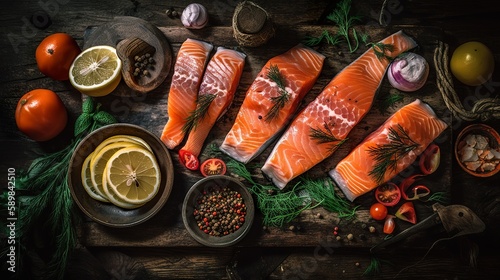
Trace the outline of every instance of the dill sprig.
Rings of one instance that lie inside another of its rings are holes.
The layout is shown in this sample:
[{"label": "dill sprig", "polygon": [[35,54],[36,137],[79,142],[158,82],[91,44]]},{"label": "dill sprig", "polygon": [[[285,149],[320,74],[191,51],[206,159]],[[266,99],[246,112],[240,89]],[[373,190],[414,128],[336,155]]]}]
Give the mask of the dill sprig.
[{"label": "dill sprig", "polygon": [[[78,144],[90,132],[102,126],[116,122],[115,118],[108,113],[100,110],[100,104],[95,105],[93,99],[88,97],[82,105],[82,113],[75,122],[74,135],[73,141],[62,150],[41,156],[33,161],[27,170],[21,172],[16,179],[16,192],[18,196],[17,215],[18,227],[17,236],[20,246],[19,260],[17,270],[21,273],[29,274],[28,268],[21,268],[24,262],[23,258],[27,258],[34,253],[29,251],[29,245],[32,245],[33,235],[39,232],[46,232],[50,239],[47,244],[54,249],[51,253],[50,258],[43,269],[43,279],[63,279],[69,255],[76,244],[77,239],[75,230],[76,216],[73,212],[73,202],[68,184],[68,170],[70,160]],[[6,206],[8,202],[2,195],[1,205]],[[5,256],[6,250],[2,250],[2,260]]]},{"label": "dill sprig", "polygon": [[366,45],[370,46],[373,50],[376,56],[379,60],[387,59],[390,62],[393,58],[389,55],[387,53],[393,52],[395,48],[393,44],[387,44],[380,42],[376,43],[369,43]]},{"label": "dill sprig", "polygon": [[273,105],[265,117],[265,120],[269,122],[275,118],[279,115],[279,111],[283,108],[290,99],[290,95],[286,89],[286,82],[284,77],[280,71],[277,65],[270,65],[267,77],[271,80],[276,83],[278,87],[278,91],[279,95],[270,98],[273,104]]},{"label": "dill sprig", "polygon": [[337,139],[327,124],[328,123],[324,123],[323,128],[324,126],[324,130],[320,128],[310,128],[310,132],[309,136],[314,139],[315,139],[317,143],[321,144],[328,143],[333,143],[329,150],[333,151],[343,144],[344,142],[348,140],[348,138],[340,140],[341,139]]},{"label": "dill sprig", "polygon": [[191,130],[196,128],[198,124],[202,119],[206,117],[210,106],[212,102],[217,96],[217,94],[199,94],[196,101],[196,109],[192,111],[186,119],[186,123],[183,125],[182,129],[183,133],[187,133]]},{"label": "dill sprig", "polygon": [[313,46],[317,46],[318,45],[324,40],[329,44],[333,46],[334,46],[342,42],[342,38],[339,34],[333,35],[332,36],[328,30],[323,30],[323,31],[320,36],[316,37],[312,36],[306,36],[304,40],[303,41],[304,44],[311,47]]},{"label": "dill sprig", "polygon": [[[343,37],[346,41],[348,45],[349,49],[351,53],[355,52],[359,46],[359,36],[356,31],[353,27],[356,22],[361,20],[361,16],[355,16],[350,14],[351,6],[351,0],[343,0],[338,3],[336,8],[327,16],[327,19],[333,21],[339,28],[338,34]],[[352,37],[354,41],[355,45],[353,46],[351,42],[350,33],[351,28],[352,30]]]},{"label": "dill sprig", "polygon": [[385,114],[388,110],[396,105],[396,103],[401,101],[404,99],[404,95],[400,93],[389,93],[385,95],[382,100],[379,107],[379,112],[383,114]]},{"label": "dill sprig", "polygon": [[376,147],[369,147],[368,152],[374,159],[376,163],[373,168],[368,174],[373,177],[377,183],[381,183],[383,181],[386,171],[396,171],[398,161],[411,151],[419,147],[420,145],[411,139],[407,133],[399,123],[396,128],[390,126],[388,134],[389,143],[375,146]]}]

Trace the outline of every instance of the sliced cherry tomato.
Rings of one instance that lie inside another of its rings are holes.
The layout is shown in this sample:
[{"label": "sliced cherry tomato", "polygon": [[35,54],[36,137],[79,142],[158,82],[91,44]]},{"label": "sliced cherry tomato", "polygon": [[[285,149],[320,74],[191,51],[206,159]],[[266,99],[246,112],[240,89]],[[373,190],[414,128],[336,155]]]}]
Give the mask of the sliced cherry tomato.
[{"label": "sliced cherry tomato", "polygon": [[378,220],[382,220],[386,218],[388,211],[387,207],[381,203],[375,203],[371,206],[370,210],[370,214],[373,219]]},{"label": "sliced cherry tomato", "polygon": [[211,158],[206,160],[201,164],[200,169],[201,174],[206,177],[206,176],[215,175],[224,175],[226,172],[226,165],[224,161],[220,159],[216,158]]},{"label": "sliced cherry tomato", "polygon": [[399,219],[409,222],[413,224],[416,224],[416,220],[417,220],[413,202],[409,201],[409,202],[404,203],[397,211],[395,215]]},{"label": "sliced cherry tomato", "polygon": [[392,234],[395,228],[396,224],[393,215],[387,215],[385,219],[383,230],[384,233],[387,234]]},{"label": "sliced cherry tomato", "polygon": [[382,204],[386,206],[393,206],[397,204],[400,200],[401,196],[401,192],[399,187],[395,184],[391,182],[388,182],[377,187],[375,191],[375,196],[377,201]]},{"label": "sliced cherry tomato", "polygon": [[182,164],[187,168],[191,170],[198,170],[199,165],[199,161],[197,157],[198,156],[196,156],[190,152],[185,150],[180,150],[179,153],[179,157]]}]

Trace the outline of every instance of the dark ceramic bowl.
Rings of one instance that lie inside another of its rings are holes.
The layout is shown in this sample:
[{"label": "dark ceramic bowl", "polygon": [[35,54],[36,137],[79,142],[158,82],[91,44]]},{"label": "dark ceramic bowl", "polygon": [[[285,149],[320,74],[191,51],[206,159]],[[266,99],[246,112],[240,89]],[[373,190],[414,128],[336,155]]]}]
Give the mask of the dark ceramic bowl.
[{"label": "dark ceramic bowl", "polygon": [[500,146],[500,136],[496,130],[489,126],[484,124],[473,124],[464,128],[459,134],[456,140],[455,145],[455,157],[460,167],[466,172],[474,176],[479,177],[489,177],[494,175],[500,171],[500,164],[497,164],[493,170],[489,171],[481,171],[471,170],[462,160],[462,156],[461,152],[466,144],[464,140],[470,134],[483,136],[488,139],[490,148],[498,150]]},{"label": "dark ceramic bowl", "polygon": [[[233,245],[242,240],[248,234],[253,222],[255,209],[253,199],[251,194],[245,186],[239,181],[232,177],[224,175],[216,175],[203,178],[192,186],[186,195],[183,203],[182,214],[183,221],[186,228],[189,233],[197,242],[210,247],[225,247]],[[226,187],[239,193],[240,194],[247,209],[245,217],[245,221],[240,228],[227,235],[219,236],[215,236],[207,234],[198,227],[197,222],[194,216],[194,211],[198,204],[198,200],[204,192],[209,192]]]},{"label": "dark ceramic bowl", "polygon": [[[71,158],[68,176],[68,182],[73,199],[80,209],[89,217],[93,220],[101,224],[112,227],[128,227],[137,225],[149,219],[157,213],[165,204],[172,190],[174,175],[172,160],[168,150],[158,137],[142,127],[136,125],[119,123],[106,126],[98,129],[87,136],[80,142]],[[153,151],[160,167],[161,175],[160,189],[153,199],[142,206],[134,209],[127,209],[121,208],[110,203],[101,202],[90,197],[82,185],[81,175],[82,165],[87,156],[104,140],[115,135],[127,135],[138,136],[147,142]]]}]

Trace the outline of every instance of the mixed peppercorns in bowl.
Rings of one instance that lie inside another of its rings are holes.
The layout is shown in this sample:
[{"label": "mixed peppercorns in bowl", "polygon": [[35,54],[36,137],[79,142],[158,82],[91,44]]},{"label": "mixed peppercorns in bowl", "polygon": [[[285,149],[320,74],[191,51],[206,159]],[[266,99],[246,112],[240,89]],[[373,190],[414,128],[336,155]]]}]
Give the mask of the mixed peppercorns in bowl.
[{"label": "mixed peppercorns in bowl", "polygon": [[193,238],[198,242],[204,245],[212,247],[224,247],[233,245],[243,239],[250,230],[254,216],[254,202],[251,194],[241,182],[232,177],[224,175],[214,175],[202,179],[193,185],[188,192],[184,200],[182,212],[183,221],[186,228]]}]

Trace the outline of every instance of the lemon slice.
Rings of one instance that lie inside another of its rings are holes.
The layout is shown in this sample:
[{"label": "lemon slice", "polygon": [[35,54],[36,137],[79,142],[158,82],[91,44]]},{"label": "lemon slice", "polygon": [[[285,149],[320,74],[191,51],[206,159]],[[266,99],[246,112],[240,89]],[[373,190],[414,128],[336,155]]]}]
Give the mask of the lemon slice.
[{"label": "lemon slice", "polygon": [[143,204],[151,200],[157,193],[159,189],[161,178],[159,166],[154,155],[145,149],[140,147],[129,147],[120,149],[114,153],[108,161],[105,172],[107,187],[112,191],[122,200],[128,203],[137,204]]},{"label": "lemon slice", "polygon": [[119,207],[126,209],[134,209],[140,207],[144,205],[144,203],[140,204],[135,204],[129,203],[123,200],[116,195],[117,194],[108,187],[106,176],[102,176],[102,185],[108,199],[111,203]]},{"label": "lemon slice", "polygon": [[103,147],[98,151],[94,151],[93,155],[90,161],[90,176],[92,184],[98,194],[108,199],[109,199],[104,191],[102,183],[102,179],[108,160],[112,157],[114,153],[121,149],[131,147],[137,147],[137,145],[132,143],[124,142],[115,142],[107,145]]},{"label": "lemon slice", "polygon": [[107,95],[113,91],[118,85],[121,79],[121,73],[122,63],[117,54],[116,49],[110,46],[101,45],[89,48],[80,53],[74,60],[69,71],[69,79],[72,85],[83,94],[95,97]]},{"label": "lemon slice", "polygon": [[147,149],[148,151],[153,152],[151,147],[150,146],[146,141],[139,137],[131,135],[116,135],[108,138],[104,141],[102,142],[104,143],[123,142],[127,142],[137,144]]},{"label": "lemon slice", "polygon": [[104,197],[97,192],[92,183],[91,177],[90,166],[90,161],[92,157],[92,152],[83,162],[81,174],[82,184],[85,190],[89,195],[92,198],[102,202],[109,202],[109,200]]}]

